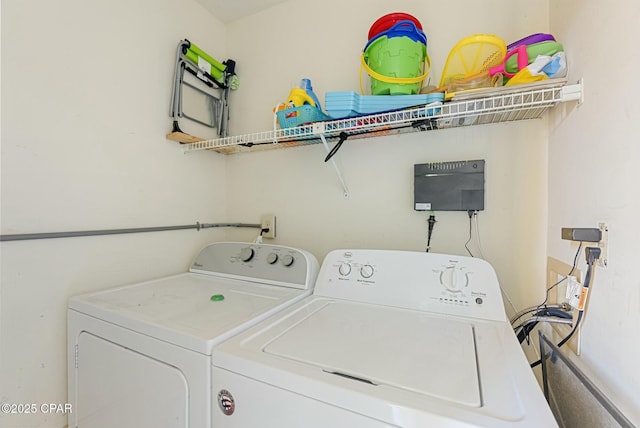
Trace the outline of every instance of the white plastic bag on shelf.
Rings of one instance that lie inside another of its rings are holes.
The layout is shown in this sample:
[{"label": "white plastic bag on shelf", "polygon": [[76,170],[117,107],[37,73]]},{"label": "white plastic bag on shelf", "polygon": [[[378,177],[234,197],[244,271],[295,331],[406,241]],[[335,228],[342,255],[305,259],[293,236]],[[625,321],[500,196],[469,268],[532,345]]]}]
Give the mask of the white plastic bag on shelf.
[{"label": "white plastic bag on shelf", "polygon": [[505,86],[510,86],[518,84],[529,83],[550,78],[558,78],[565,77],[567,73],[566,57],[565,52],[559,52],[551,56],[539,55],[534,61],[525,68],[519,71],[514,77],[509,80]]}]

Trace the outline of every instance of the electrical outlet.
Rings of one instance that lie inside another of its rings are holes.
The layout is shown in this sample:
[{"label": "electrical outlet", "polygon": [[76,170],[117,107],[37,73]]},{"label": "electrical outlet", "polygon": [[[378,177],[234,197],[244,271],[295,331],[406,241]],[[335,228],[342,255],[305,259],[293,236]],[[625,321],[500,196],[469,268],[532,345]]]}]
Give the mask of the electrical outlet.
[{"label": "electrical outlet", "polygon": [[263,232],[262,235],[263,238],[268,238],[272,239],[276,237],[276,216],[272,214],[266,214],[261,216],[261,229],[270,229],[266,232]]},{"label": "electrical outlet", "polygon": [[602,237],[598,244],[601,250],[601,255],[597,262],[598,266],[605,268],[608,266],[608,232],[609,230],[607,224],[603,222],[599,222],[598,226],[602,233]]},{"label": "electrical outlet", "polygon": [[577,308],[580,300],[582,289],[582,285],[577,280],[575,276],[568,275],[567,278],[566,295],[565,295],[568,300],[568,302],[573,308]]}]

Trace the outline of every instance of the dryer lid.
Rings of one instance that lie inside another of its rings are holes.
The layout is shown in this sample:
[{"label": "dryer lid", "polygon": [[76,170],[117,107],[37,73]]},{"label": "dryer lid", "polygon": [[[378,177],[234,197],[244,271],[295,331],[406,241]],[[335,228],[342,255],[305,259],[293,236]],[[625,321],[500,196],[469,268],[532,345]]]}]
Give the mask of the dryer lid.
[{"label": "dryer lid", "polygon": [[207,355],[211,354],[213,346],[273,314],[309,294],[311,290],[302,290],[192,273],[187,273],[71,298],[69,302],[69,308],[154,338]]},{"label": "dryer lid", "polygon": [[375,384],[440,398],[472,407],[481,407],[481,400],[473,324],[458,320],[430,315],[423,312],[344,301],[333,301],[300,322],[272,341],[264,348],[264,352],[287,359],[319,367],[327,372]]}]

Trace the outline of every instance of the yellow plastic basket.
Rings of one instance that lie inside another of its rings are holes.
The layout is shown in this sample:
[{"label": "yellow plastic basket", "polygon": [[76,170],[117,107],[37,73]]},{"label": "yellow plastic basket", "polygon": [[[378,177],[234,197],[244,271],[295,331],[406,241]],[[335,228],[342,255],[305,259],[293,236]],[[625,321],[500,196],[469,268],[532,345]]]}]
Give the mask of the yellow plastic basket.
[{"label": "yellow plastic basket", "polygon": [[507,50],[504,40],[494,35],[486,34],[478,34],[464,38],[459,41],[450,52],[446,61],[441,77],[439,86],[442,87],[453,81],[466,78],[479,73],[499,64],[504,60]]}]

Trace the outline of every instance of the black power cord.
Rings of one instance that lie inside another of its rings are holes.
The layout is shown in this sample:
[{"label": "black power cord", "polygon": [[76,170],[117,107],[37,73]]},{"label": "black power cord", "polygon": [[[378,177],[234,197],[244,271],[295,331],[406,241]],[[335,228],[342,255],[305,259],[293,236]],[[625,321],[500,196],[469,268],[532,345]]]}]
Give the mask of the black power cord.
[{"label": "black power cord", "polygon": [[549,294],[552,289],[556,287],[564,281],[570,276],[571,276],[575,269],[577,265],[577,260],[581,251],[583,243],[584,242],[580,241],[578,249],[575,254],[572,266],[568,274],[554,284],[547,288],[545,298],[543,302],[538,305],[538,309],[546,304],[549,298]]},{"label": "black power cord", "polygon": [[472,239],[472,222],[473,214],[474,214],[473,210],[468,210],[467,212],[469,219],[469,237],[464,246],[467,251],[471,257],[474,257],[468,246],[468,245]]},{"label": "black power cord", "polygon": [[[578,315],[576,320],[570,333],[557,344],[558,348],[562,346],[571,339],[579,327],[582,321],[589,289],[593,279],[593,268],[601,254],[601,249],[598,247],[587,247],[585,250],[585,256],[588,267],[578,306]],[[538,360],[531,364],[532,368],[540,364],[542,360]]]},{"label": "black power cord", "polygon": [[324,160],[324,162],[328,162],[337,152],[341,147],[343,143],[347,140],[348,136],[348,134],[342,131],[339,135],[339,139],[337,143],[336,144],[327,155]]},{"label": "black power cord", "polygon": [[434,226],[437,221],[435,217],[435,214],[431,213],[427,221],[428,223],[428,232],[427,243],[426,252],[430,252],[430,244]]}]

